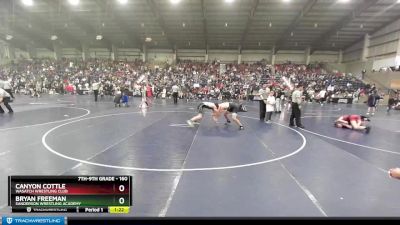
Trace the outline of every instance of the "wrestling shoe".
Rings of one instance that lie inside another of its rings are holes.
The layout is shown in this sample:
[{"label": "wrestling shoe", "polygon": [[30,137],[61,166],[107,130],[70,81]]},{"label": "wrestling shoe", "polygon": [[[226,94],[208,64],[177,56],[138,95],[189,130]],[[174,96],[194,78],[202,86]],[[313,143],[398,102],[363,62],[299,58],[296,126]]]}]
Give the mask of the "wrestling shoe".
[{"label": "wrestling shoe", "polygon": [[370,126],[367,126],[365,130],[365,133],[368,134],[370,132],[371,128]]},{"label": "wrestling shoe", "polygon": [[187,124],[191,127],[194,127],[194,125],[192,121],[191,120],[187,120]]}]

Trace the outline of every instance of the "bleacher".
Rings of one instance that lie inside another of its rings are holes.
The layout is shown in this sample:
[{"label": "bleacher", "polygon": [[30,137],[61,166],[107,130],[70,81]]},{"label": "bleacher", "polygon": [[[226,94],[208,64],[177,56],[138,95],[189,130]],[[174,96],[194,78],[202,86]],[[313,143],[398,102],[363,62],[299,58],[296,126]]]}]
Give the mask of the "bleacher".
[{"label": "bleacher", "polygon": [[[345,89],[343,90],[351,89],[356,90],[360,88],[365,88],[366,85],[361,81],[360,80],[356,80],[345,79],[341,80],[338,80],[336,83],[336,84],[339,88],[340,89]],[[348,86],[348,82],[351,86],[349,88]]]}]

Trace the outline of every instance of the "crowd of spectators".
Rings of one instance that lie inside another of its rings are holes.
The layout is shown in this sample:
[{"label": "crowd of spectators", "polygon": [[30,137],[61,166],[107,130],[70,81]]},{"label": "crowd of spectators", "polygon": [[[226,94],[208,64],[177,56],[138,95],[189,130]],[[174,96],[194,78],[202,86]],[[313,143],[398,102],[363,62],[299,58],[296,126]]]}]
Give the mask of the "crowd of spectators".
[{"label": "crowd of spectators", "polygon": [[146,87],[150,86],[156,98],[169,98],[172,94],[172,86],[177,85],[179,89],[179,97],[185,99],[228,99],[251,100],[257,93],[260,88],[267,86],[272,90],[278,90],[277,93],[289,94],[290,90],[300,82],[304,87],[304,92],[308,101],[317,101],[322,98],[342,96],[357,96],[363,93],[364,84],[352,76],[337,72],[329,73],[319,65],[305,65],[289,63],[271,65],[261,62],[250,64],[225,64],[217,62],[203,63],[188,61],[179,61],[175,65],[147,63],[140,61],[117,61],[94,59],[88,61],[65,59],[59,60],[39,59],[15,61],[0,67],[0,79],[10,82],[14,92],[39,97],[42,93],[53,94],[77,94],[82,95],[91,93],[93,83],[100,82],[99,95],[113,95],[118,91],[125,91],[134,96],[140,96]]}]

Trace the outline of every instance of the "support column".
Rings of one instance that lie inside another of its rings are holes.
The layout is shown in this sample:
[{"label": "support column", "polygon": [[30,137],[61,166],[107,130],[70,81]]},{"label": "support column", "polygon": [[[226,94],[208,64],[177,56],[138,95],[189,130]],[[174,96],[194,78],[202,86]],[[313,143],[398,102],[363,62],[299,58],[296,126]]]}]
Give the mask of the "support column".
[{"label": "support column", "polygon": [[361,60],[362,61],[364,62],[367,61],[368,53],[369,55],[368,48],[370,43],[370,39],[369,34],[365,34],[364,39],[363,47],[362,51]]},{"label": "support column", "polygon": [[396,50],[397,54],[395,55],[400,55],[400,38],[398,41],[397,48],[397,52]]},{"label": "support column", "polygon": [[142,62],[147,62],[148,58],[148,55],[147,48],[146,44],[143,44],[142,49],[143,50],[142,55]]},{"label": "support column", "polygon": [[209,62],[208,61],[209,56],[208,55],[209,46],[207,44],[206,48],[205,57],[205,63]]},{"label": "support column", "polygon": [[242,48],[240,45],[238,48],[238,64],[241,64],[242,60]]},{"label": "support column", "polygon": [[62,50],[61,45],[60,47],[57,43],[53,43],[54,57],[56,60],[60,60],[63,56],[62,54]]},{"label": "support column", "polygon": [[275,47],[274,45],[271,51],[271,65],[275,65],[276,52],[275,51]]},{"label": "support column", "polygon": [[396,67],[399,66],[400,66],[400,38],[398,41],[396,54],[395,63]]},{"label": "support column", "polygon": [[10,45],[9,45],[5,47],[5,53],[6,57],[10,59],[10,60],[14,60],[15,58],[15,50],[14,46]]},{"label": "support column", "polygon": [[172,64],[176,64],[177,60],[177,52],[178,50],[176,45],[174,45],[173,54]]},{"label": "support column", "polygon": [[118,59],[118,49],[113,43],[111,46],[111,60],[116,61],[114,60]]},{"label": "support column", "polygon": [[0,44],[0,65],[4,64],[3,63],[5,52],[5,46],[4,46]]},{"label": "support column", "polygon": [[82,57],[83,61],[85,61],[89,59],[90,57],[89,48],[86,44],[82,44]]},{"label": "support column", "polygon": [[308,65],[310,64],[311,50],[310,46],[309,48],[308,46],[305,51],[305,64]]},{"label": "support column", "polygon": [[338,57],[338,63],[341,64],[342,64],[343,60],[343,50],[339,50]]},{"label": "support column", "polygon": [[27,47],[26,47],[29,54],[29,58],[32,59],[37,58],[37,49],[33,46],[28,44]]}]

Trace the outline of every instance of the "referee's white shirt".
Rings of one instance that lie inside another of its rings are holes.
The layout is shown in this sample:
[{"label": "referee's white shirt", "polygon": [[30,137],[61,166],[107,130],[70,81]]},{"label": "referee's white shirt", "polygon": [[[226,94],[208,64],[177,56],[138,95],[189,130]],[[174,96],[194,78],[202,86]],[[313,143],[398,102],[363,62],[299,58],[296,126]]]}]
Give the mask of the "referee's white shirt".
[{"label": "referee's white shirt", "polygon": [[99,90],[100,85],[101,84],[96,82],[92,84],[92,89],[95,90]]},{"label": "referee's white shirt", "polygon": [[173,85],[175,86],[172,86],[172,91],[173,93],[177,93],[179,91],[179,87],[177,85]]},{"label": "referee's white shirt", "polygon": [[294,103],[301,104],[302,100],[302,92],[299,90],[295,90],[292,94],[292,102]]},{"label": "referee's white shirt", "polygon": [[6,89],[11,89],[11,83],[7,80],[5,81],[3,81],[3,87],[1,88]]},{"label": "referee's white shirt", "polygon": [[11,97],[9,93],[4,90],[5,89],[0,88],[0,97],[2,98],[7,97]]}]

